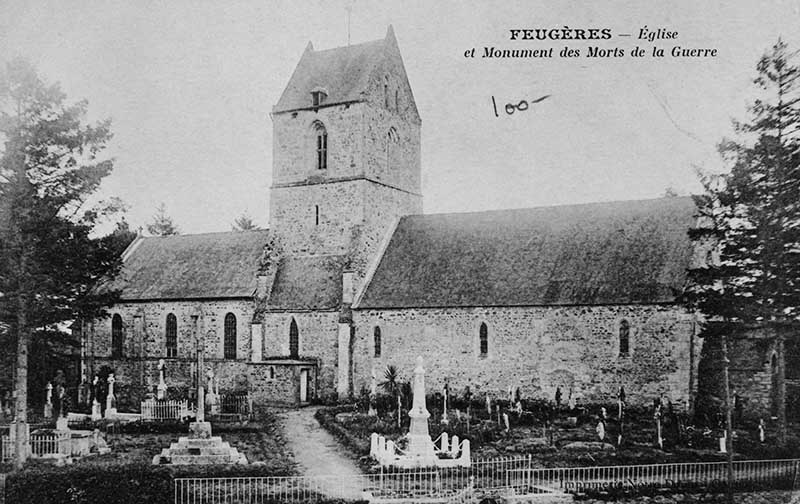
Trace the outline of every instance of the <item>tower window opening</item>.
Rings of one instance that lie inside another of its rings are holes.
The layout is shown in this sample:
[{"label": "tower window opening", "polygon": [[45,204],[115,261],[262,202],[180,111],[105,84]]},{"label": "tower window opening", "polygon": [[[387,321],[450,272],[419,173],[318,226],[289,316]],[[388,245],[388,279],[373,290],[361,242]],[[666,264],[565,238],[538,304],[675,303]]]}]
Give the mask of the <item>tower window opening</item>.
[{"label": "tower window opening", "polygon": [[315,126],[316,148],[316,168],[319,170],[323,170],[327,169],[328,134],[324,126],[318,122]]},{"label": "tower window opening", "polygon": [[320,210],[319,205],[315,205],[315,225],[317,225],[318,226],[320,222]]},{"label": "tower window opening", "polygon": [[312,95],[312,104],[314,107],[318,107],[322,104],[323,104],[326,97],[326,94],[322,91],[315,91],[311,93]]}]

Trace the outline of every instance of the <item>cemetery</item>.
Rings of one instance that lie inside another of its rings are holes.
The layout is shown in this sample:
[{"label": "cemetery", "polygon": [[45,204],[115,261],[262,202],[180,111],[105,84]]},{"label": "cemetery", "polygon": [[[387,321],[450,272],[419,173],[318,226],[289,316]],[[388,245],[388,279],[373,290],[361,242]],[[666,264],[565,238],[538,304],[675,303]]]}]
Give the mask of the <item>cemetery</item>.
[{"label": "cemetery", "polygon": [[[725,461],[727,455],[722,409],[711,415],[705,407],[701,414],[691,415],[687,404],[674,404],[662,396],[649,399],[650,406],[628,406],[631,393],[621,387],[609,395],[608,403],[590,403],[578,402],[579,391],[555,389],[552,399],[523,398],[518,388],[511,386],[506,394],[483,394],[470,389],[454,390],[446,386],[442,391],[427,392],[428,430],[438,449],[443,451],[448,439],[466,441],[474,459],[523,456],[530,457],[535,467],[560,467]],[[395,371],[386,369],[383,382],[373,377],[370,390],[362,390],[357,402],[320,409],[315,416],[359,461],[364,470],[374,470],[387,449],[411,445],[407,432],[413,431],[413,413],[417,405],[409,383],[396,383]],[[796,424],[790,424],[786,447],[777,447],[776,421],[767,414],[758,419],[733,409],[735,459],[792,458],[800,449],[800,430]]]}]

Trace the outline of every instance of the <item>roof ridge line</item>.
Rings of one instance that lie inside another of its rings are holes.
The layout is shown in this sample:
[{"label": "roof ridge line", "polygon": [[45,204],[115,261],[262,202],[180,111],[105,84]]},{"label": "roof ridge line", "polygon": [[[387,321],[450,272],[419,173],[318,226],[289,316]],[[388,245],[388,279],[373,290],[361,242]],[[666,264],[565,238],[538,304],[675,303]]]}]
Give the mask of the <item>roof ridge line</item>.
[{"label": "roof ridge line", "polygon": [[644,198],[625,200],[600,201],[577,203],[568,203],[527,207],[523,207],[462,211],[430,213],[410,214],[403,217],[417,217],[438,216],[461,215],[469,215],[485,213],[495,213],[558,208],[579,207],[584,206],[605,205],[656,201],[661,200],[679,200],[690,199],[692,195],[686,196]]}]

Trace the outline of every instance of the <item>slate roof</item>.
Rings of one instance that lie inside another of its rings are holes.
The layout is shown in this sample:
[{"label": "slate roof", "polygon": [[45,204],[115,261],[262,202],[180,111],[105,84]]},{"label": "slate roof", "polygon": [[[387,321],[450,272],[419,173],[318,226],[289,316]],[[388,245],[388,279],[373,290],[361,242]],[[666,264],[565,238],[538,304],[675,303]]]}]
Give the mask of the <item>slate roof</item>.
[{"label": "slate roof", "polygon": [[346,261],[346,256],[336,255],[325,255],[321,256],[291,256],[282,258],[279,264],[265,311],[327,309],[339,309],[341,305],[342,293],[342,274]]},{"label": "slate roof", "polygon": [[676,291],[682,289],[693,250],[686,232],[694,220],[695,206],[690,197],[614,202],[471,213],[415,215],[402,218],[356,308],[393,308],[414,307],[576,305],[663,303],[674,301]]},{"label": "slate roof", "polygon": [[382,39],[354,45],[319,51],[314,51],[311,45],[305,51],[278,102],[273,108],[273,113],[284,112],[311,107],[311,92],[323,88],[327,96],[323,105],[329,105],[363,100],[362,93],[366,92],[370,74],[381,61],[385,54],[386,40]]},{"label": "slate roof", "polygon": [[110,286],[121,289],[121,300],[128,300],[237,298],[253,296],[256,285],[256,273],[270,233],[266,230],[258,231],[209,233],[204,234],[138,238],[125,253],[122,269]]}]

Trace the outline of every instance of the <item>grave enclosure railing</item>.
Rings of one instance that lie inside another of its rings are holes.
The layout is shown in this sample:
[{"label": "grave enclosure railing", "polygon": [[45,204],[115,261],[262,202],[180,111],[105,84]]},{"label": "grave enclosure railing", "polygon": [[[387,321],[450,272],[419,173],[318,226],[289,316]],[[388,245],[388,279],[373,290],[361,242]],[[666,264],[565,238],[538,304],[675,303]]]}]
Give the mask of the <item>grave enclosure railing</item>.
[{"label": "grave enclosure railing", "polygon": [[195,414],[188,401],[189,400],[146,400],[141,403],[141,410],[142,420],[147,421],[181,420]]},{"label": "grave enclosure railing", "polygon": [[[726,462],[719,462],[559,468],[532,468],[529,456],[504,459],[477,460],[468,468],[429,468],[409,470],[389,470],[352,477],[329,476],[311,477],[177,478],[174,483],[175,504],[232,504],[271,501],[294,504],[332,499],[358,500],[368,498],[375,502],[397,503],[402,502],[465,502],[475,495],[525,496],[534,499],[589,491],[626,488],[631,490],[654,489],[684,491],[694,488],[705,491],[717,485],[716,491],[722,491],[727,475]],[[734,462],[734,479],[739,488],[767,488],[793,484],[800,470],[800,459],[756,460]]]},{"label": "grave enclosure railing", "polygon": [[[69,432],[55,432],[53,433],[34,433],[30,434],[28,448],[30,457],[43,457],[53,455],[69,455],[71,436]],[[14,458],[15,450],[15,445],[10,436],[5,435],[0,438],[0,456],[3,462],[9,461]]]},{"label": "grave enclosure railing", "polygon": [[[725,487],[727,480],[727,462],[698,462],[696,463],[682,463],[592,467],[516,469],[511,471],[512,485],[548,488],[571,493],[581,493],[595,491],[625,491],[633,493],[652,490],[664,490],[719,489]],[[747,489],[758,489],[792,484],[800,469],[800,459],[784,459],[780,460],[750,460],[733,462],[733,474],[735,485]]]},{"label": "grave enclosure railing", "polygon": [[[530,467],[530,457],[517,457],[474,461],[469,468],[452,467],[448,468],[401,470],[385,470],[372,474],[366,474],[355,477],[327,476],[313,477],[256,477],[234,478],[179,478],[175,480],[175,504],[204,504],[258,502],[272,500],[287,503],[314,502],[333,498],[355,500],[363,499],[367,493],[372,501],[401,501],[435,499],[457,501],[465,492],[480,491],[509,487],[514,469],[520,470]],[[554,493],[548,489],[533,489],[531,493]]]}]

